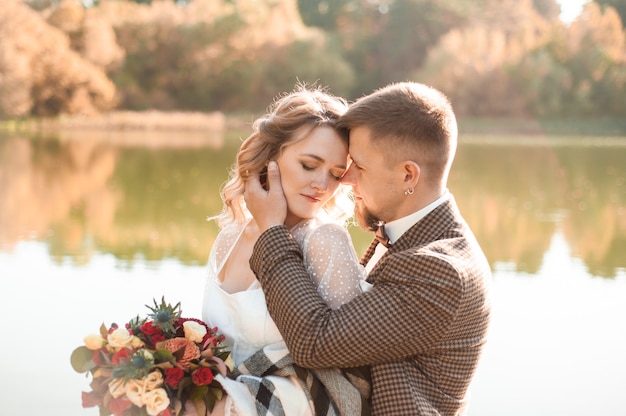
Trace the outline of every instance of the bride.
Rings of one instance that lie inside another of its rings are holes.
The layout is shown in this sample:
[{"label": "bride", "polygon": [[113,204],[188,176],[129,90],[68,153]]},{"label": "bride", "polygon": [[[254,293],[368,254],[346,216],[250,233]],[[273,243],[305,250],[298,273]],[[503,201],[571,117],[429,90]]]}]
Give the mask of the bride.
[{"label": "bride", "polygon": [[254,122],[252,133],[242,144],[229,180],[221,192],[224,205],[222,213],[215,217],[221,228],[210,253],[202,317],[211,326],[217,326],[231,349],[235,370],[231,378],[217,377],[228,394],[213,407],[212,415],[232,415],[283,414],[287,416],[322,414],[366,414],[367,378],[359,373],[335,369],[305,370],[293,363],[280,333],[269,315],[261,287],[249,266],[252,249],[259,235],[258,228],[246,209],[243,196],[245,179],[263,172],[269,161],[276,161],[279,167],[288,208],[285,224],[299,245],[312,282],[330,307],[337,308],[361,292],[365,271],[359,263],[349,235],[343,224],[352,212],[352,204],[346,188],[339,183],[348,163],[348,132],[336,128],[337,119],[348,109],[345,101],[329,94],[322,89],[299,86],[293,91],[278,98],[270,107],[268,113]]}]

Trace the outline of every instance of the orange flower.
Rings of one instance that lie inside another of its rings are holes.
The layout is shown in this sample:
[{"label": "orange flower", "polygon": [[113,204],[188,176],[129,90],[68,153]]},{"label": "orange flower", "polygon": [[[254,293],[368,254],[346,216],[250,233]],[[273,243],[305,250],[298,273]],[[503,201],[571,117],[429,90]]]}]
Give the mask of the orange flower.
[{"label": "orange flower", "polygon": [[184,348],[184,352],[182,358],[179,359],[177,363],[180,367],[184,369],[188,369],[190,361],[196,359],[200,357],[200,350],[196,344],[184,338],[173,338],[166,341],[165,345],[165,349],[173,353],[179,350]]}]

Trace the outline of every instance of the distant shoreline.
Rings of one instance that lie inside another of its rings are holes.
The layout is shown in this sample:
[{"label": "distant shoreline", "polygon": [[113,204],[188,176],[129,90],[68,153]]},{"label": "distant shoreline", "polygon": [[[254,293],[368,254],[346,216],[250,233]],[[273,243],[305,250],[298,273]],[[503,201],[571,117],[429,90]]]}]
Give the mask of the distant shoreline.
[{"label": "distant shoreline", "polygon": [[152,110],[143,112],[127,111],[118,111],[93,115],[63,115],[53,118],[36,118],[6,121],[2,123],[5,127],[11,127],[9,130],[33,132],[38,131],[89,130],[114,131],[204,131],[221,132],[226,128],[226,116],[220,112],[203,113],[199,112],[167,112]]},{"label": "distant shoreline", "polygon": [[488,135],[505,134],[520,134],[532,136],[554,135],[601,136],[626,137],[626,120],[618,119],[556,119],[552,120],[530,119],[526,120],[520,119],[461,119],[459,122],[459,130],[460,134],[484,134]]},{"label": "distant shoreline", "polygon": [[[143,112],[125,111],[118,111],[91,116],[76,115],[72,116],[63,115],[55,118],[0,120],[0,131],[20,133],[32,133],[66,131],[138,132],[219,133],[235,129],[249,129],[254,118],[252,115],[233,114],[227,115],[221,112],[210,112],[212,113],[174,111],[170,112],[152,110]],[[543,120],[523,119],[463,119],[458,120],[460,134],[483,134],[487,135],[510,134],[520,134],[533,136],[550,135],[581,135],[626,137],[626,120],[616,119],[592,119],[588,120],[576,119]]]}]

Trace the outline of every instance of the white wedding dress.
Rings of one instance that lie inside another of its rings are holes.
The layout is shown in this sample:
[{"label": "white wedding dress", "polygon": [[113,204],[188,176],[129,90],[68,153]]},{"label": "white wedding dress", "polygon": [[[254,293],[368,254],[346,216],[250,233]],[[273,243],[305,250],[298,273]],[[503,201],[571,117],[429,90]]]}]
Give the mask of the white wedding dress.
[{"label": "white wedding dress", "polygon": [[[248,223],[242,225],[232,224],[223,228],[218,235],[210,253],[208,264],[208,278],[205,290],[202,317],[211,327],[218,326],[218,332],[225,336],[225,344],[231,347],[233,362],[237,366],[262,348],[269,358],[279,358],[289,353],[278,329],[268,312],[263,291],[257,280],[247,290],[234,293],[224,291],[217,277]],[[294,238],[302,249],[306,269],[318,286],[318,291],[331,308],[337,308],[360,293],[365,277],[365,270],[359,263],[348,232],[340,225],[327,222],[318,217],[302,221],[290,230]],[[313,415],[308,399],[297,380],[275,376],[268,376],[276,388],[275,394],[279,397],[287,416]],[[226,415],[251,416],[256,414],[254,399],[244,384],[239,381],[217,376],[227,392]],[[252,376],[242,375],[238,379]]]}]

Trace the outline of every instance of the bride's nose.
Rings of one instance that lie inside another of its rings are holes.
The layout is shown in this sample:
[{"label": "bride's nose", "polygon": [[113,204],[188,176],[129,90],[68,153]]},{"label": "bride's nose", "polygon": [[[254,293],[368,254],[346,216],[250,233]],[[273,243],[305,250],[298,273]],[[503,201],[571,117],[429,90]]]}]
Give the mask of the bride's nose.
[{"label": "bride's nose", "polygon": [[328,174],[324,174],[323,176],[316,177],[312,182],[311,184],[312,188],[320,192],[324,192],[328,190],[329,188],[329,176]]}]

